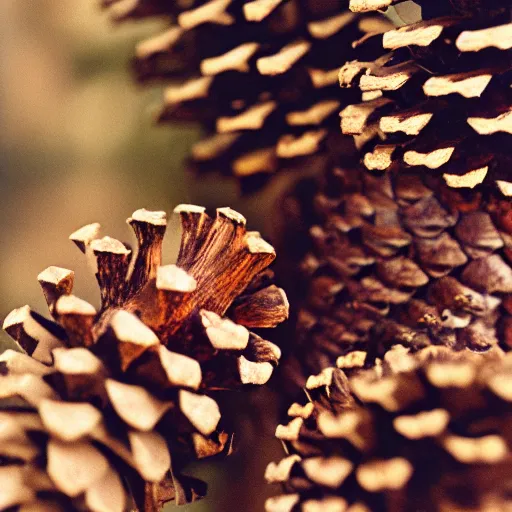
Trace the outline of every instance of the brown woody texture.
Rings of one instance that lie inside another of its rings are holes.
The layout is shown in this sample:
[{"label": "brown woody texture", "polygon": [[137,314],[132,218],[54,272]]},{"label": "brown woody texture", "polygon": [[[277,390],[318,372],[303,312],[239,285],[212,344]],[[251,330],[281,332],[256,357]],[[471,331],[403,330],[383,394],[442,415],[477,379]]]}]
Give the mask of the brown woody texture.
[{"label": "brown woody texture", "polygon": [[[348,106],[340,112],[342,132],[352,135],[360,154],[357,159],[346,158],[325,173],[316,185],[316,193],[290,195],[287,200],[301,228],[309,231],[310,248],[301,265],[307,280],[304,305],[298,315],[299,347],[292,371],[299,380],[334,363],[339,355],[355,349],[372,352],[368,365],[384,347],[397,342],[418,348],[432,343],[482,352],[497,344],[508,350],[512,345],[512,221],[510,60],[507,51],[512,43],[508,10],[503,2],[421,2],[424,20],[355,42],[356,47],[378,39],[383,55],[372,62],[350,61],[340,69],[341,85],[359,88],[364,102]],[[376,3],[351,1],[350,8],[357,11],[377,8]]]},{"label": "brown woody texture", "polygon": [[232,436],[223,423],[217,399],[223,391],[249,384],[260,385],[268,381],[280,356],[279,348],[248,329],[274,327],[288,316],[288,304],[284,292],[272,284],[272,273],[267,268],[275,257],[274,249],[255,232],[246,231],[244,216],[228,208],[219,208],[215,217],[209,216],[201,206],[181,205],[176,208],[182,223],[181,249],[175,265],[161,265],[161,249],[166,226],[166,212],[136,211],[128,221],[136,236],[138,248],[135,255],[127,245],[109,237],[99,238],[99,223],[83,227],[69,237],[94,264],[101,295],[100,311],[72,294],[74,272],[51,266],[38,276],[53,319],[46,319],[26,306],[13,311],[4,321],[4,329],[18,342],[21,352],[7,350],[0,360],[0,510],[23,510],[158,511],[169,499],[181,504],[204,496],[206,484],[181,473],[181,469],[189,461],[231,452]]},{"label": "brown woody texture", "polygon": [[512,282],[511,253],[511,202],[499,191],[489,187],[466,192],[450,189],[441,178],[396,172],[378,176],[362,168],[336,169],[325,178],[314,198],[313,206],[314,216],[309,216],[306,222],[314,221],[309,230],[311,248],[301,264],[305,285],[303,305],[298,314],[296,362],[290,366],[297,379],[331,365],[338,356],[355,349],[372,352],[371,360],[387,346],[400,343],[418,348],[431,344],[450,346],[456,350],[467,347],[475,351],[484,351],[497,344],[508,350],[512,342],[510,325]]},{"label": "brown woody texture", "polygon": [[269,176],[283,168],[295,170],[313,166],[320,169],[339,151],[340,137],[336,128],[338,111],[349,102],[357,101],[359,94],[356,90],[338,94],[337,77],[339,67],[349,58],[375,58],[371,44],[365,46],[365,52],[354,53],[350,43],[368,32],[385,31],[390,26],[382,17],[358,15],[347,10],[343,0],[320,2],[313,0],[195,0],[190,2],[145,0],[130,2],[104,0],[113,20],[161,16],[169,20],[169,29],[137,46],[134,61],[135,73],[141,81],[160,79],[172,82],[164,91],[164,105],[158,115],[159,121],[200,120],[207,136],[192,149],[191,158],[196,167],[220,169],[232,173],[240,179],[244,188],[260,185]]},{"label": "brown woody texture", "polygon": [[276,435],[286,447],[287,457],[267,467],[266,478],[268,482],[282,485],[283,493],[267,500],[266,512],[378,512],[505,511],[510,507],[510,491],[512,483],[512,396],[511,391],[512,361],[510,356],[486,358],[466,352],[457,353],[445,348],[428,348],[411,356],[401,347],[396,347],[386,354],[382,366],[348,378],[342,370],[331,367],[308,379],[306,390],[308,400],[305,406],[295,403],[289,408],[290,423],[277,427]]}]

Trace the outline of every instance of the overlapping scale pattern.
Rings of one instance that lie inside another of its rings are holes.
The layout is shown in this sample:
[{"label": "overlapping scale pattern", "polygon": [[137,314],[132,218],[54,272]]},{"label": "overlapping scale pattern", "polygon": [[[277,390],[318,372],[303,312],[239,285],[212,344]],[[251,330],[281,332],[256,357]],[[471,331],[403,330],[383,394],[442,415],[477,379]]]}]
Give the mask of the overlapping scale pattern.
[{"label": "overlapping scale pattern", "polygon": [[[511,347],[512,238],[511,118],[510,71],[510,12],[507,3],[470,1],[420,2],[422,20],[379,34],[368,35],[354,43],[355,49],[369,45],[381,48],[381,55],[370,61],[349,61],[340,68],[340,86],[360,90],[362,102],[349,105],[340,112],[342,133],[352,136],[359,153],[355,158],[347,157],[326,171],[313,192],[286,198],[300,230],[309,232],[310,250],[303,262],[307,284],[298,323],[300,343],[293,372],[302,378],[333,364],[338,356],[355,349],[371,352],[368,364],[389,344],[400,343],[418,348],[430,343],[482,351],[496,344],[507,350]],[[391,6],[399,10],[403,2],[373,2],[352,0],[348,5],[353,12],[366,12]]]},{"label": "overlapping scale pattern", "polygon": [[282,485],[283,492],[266,502],[266,512],[328,511],[333,512],[409,512],[421,510],[438,511],[504,511],[510,507],[512,440],[510,436],[512,413],[510,386],[512,371],[510,356],[487,359],[466,352],[457,354],[446,348],[428,348],[412,357],[402,351],[385,361],[380,369],[361,372],[349,378],[339,368],[329,368],[309,379],[306,388],[308,399],[305,405],[295,403],[289,408],[290,423],[277,427],[276,435],[286,447],[287,457],[266,467],[267,482]]},{"label": "overlapping scale pattern", "polygon": [[353,350],[369,352],[368,364],[388,347],[397,343],[417,348],[430,344],[449,346],[456,350],[467,348],[480,353],[498,345],[507,351],[511,346],[510,330],[512,281],[510,200],[496,189],[486,188],[463,192],[449,187],[441,176],[428,176],[394,170],[379,176],[361,167],[336,170],[325,177],[314,198],[312,217],[315,221],[308,231],[312,246],[302,262],[302,276],[306,285],[302,307],[298,314],[298,343],[295,363],[290,365],[297,381],[335,363],[337,357]]},{"label": "overlapping scale pattern", "polygon": [[139,80],[161,79],[172,82],[164,91],[164,106],[158,115],[160,120],[192,119],[201,121],[208,136],[192,149],[192,160],[202,168],[210,167],[234,173],[247,186],[258,184],[279,169],[296,169],[315,165],[319,170],[339,152],[340,136],[336,129],[338,112],[346,103],[358,101],[359,93],[354,90],[339,94],[337,75],[339,67],[349,58],[376,58],[372,44],[355,54],[350,43],[369,32],[381,32],[390,27],[384,17],[358,15],[347,10],[342,0],[322,2],[311,0],[208,0],[158,2],[149,0],[127,1],[106,0],[105,4],[114,20],[159,16],[169,19],[170,29],[138,45],[133,63]]},{"label": "overlapping scale pattern", "polygon": [[[512,159],[510,144],[512,137],[512,101],[510,92],[512,73],[510,57],[512,27],[508,2],[441,2],[422,2],[422,20],[375,36],[385,53],[374,61],[364,62],[360,60],[347,62],[340,70],[341,87],[358,87],[366,101],[348,106],[340,112],[342,132],[353,136],[363,152],[363,163],[367,169],[383,172],[397,166],[426,174],[441,175],[448,185],[455,188],[473,188],[486,183],[497,186],[508,197],[512,196],[510,170]],[[366,4],[363,10],[372,10],[371,2],[351,2],[351,8],[356,8],[356,4]]]}]

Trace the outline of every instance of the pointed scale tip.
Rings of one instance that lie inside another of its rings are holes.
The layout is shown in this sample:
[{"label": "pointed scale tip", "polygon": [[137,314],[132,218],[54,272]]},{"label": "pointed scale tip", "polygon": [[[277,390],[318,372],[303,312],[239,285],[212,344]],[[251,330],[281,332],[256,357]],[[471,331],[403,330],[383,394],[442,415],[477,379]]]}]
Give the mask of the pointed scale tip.
[{"label": "pointed scale tip", "polygon": [[228,207],[223,207],[221,208],[217,208],[217,215],[228,219],[232,221],[237,224],[246,226],[246,219],[243,215],[232,209]]},{"label": "pointed scale tip", "polygon": [[85,253],[86,247],[89,246],[92,241],[98,237],[101,227],[99,223],[93,223],[82,227],[74,232],[69,236],[69,239],[74,242],[81,251]]},{"label": "pointed scale tip", "polygon": [[2,327],[6,332],[9,328],[18,324],[22,324],[30,315],[30,306],[26,305],[19,308],[12,310],[7,316],[4,321]]},{"label": "pointed scale tip", "polygon": [[130,218],[127,219],[127,223],[137,222],[151,224],[157,226],[166,226],[167,222],[167,216],[165,211],[151,211],[144,208],[135,211]]},{"label": "pointed scale tip", "polygon": [[206,209],[204,207],[190,204],[180,204],[174,208],[173,212],[178,214],[185,213],[204,213]]},{"label": "pointed scale tip", "polygon": [[128,255],[131,251],[123,243],[116,239],[112,238],[108,236],[102,237],[104,238],[93,240],[91,243],[91,249],[96,253],[108,253],[113,254]]}]

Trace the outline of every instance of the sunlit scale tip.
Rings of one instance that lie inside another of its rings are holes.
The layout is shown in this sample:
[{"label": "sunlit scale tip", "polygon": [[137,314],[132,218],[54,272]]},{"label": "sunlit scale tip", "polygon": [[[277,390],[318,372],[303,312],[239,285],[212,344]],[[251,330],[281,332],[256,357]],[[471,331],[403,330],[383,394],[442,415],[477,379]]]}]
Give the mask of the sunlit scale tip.
[{"label": "sunlit scale tip", "polygon": [[89,315],[94,316],[97,312],[93,305],[78,297],[68,294],[70,295],[62,295],[56,302],[55,307],[55,311],[57,315],[75,314],[80,315]]},{"label": "sunlit scale tip", "polygon": [[501,180],[497,180],[497,182],[496,183],[500,191],[504,196],[508,198],[512,198],[512,182],[509,182]]},{"label": "sunlit scale tip", "polygon": [[206,209],[205,207],[195,205],[187,204],[180,204],[173,209],[174,213],[179,213],[177,214],[186,213],[205,213]]},{"label": "sunlit scale tip", "polygon": [[27,305],[22,307],[12,310],[6,317],[3,322],[3,329],[6,330],[11,327],[19,323],[22,318],[26,317],[27,313],[30,311],[30,307]]},{"label": "sunlit scale tip", "polygon": [[63,268],[54,266],[50,266],[38,274],[37,278],[40,283],[46,283],[61,287],[65,289],[71,289],[73,284],[74,278],[74,272],[70,270]]},{"label": "sunlit scale tip", "polygon": [[246,218],[242,215],[234,210],[228,207],[221,208],[217,208],[217,215],[228,219],[232,221],[237,224],[245,226],[246,224]]},{"label": "sunlit scale tip", "polygon": [[190,293],[194,291],[197,287],[197,283],[195,279],[185,271],[175,265],[158,266],[156,280],[156,287],[158,290]]},{"label": "sunlit scale tip", "polygon": [[90,246],[93,252],[98,253],[103,253],[121,255],[127,255],[131,253],[131,250],[124,245],[123,243],[116,239],[105,235],[102,239],[95,239],[90,242]]},{"label": "sunlit scale tip", "polygon": [[131,217],[126,220],[130,224],[133,222],[141,222],[161,226],[166,226],[167,222],[167,217],[166,212],[162,211],[150,211],[144,208],[134,211]]},{"label": "sunlit scale tip", "polygon": [[250,252],[256,254],[256,253],[269,254],[275,256],[275,251],[272,245],[271,245],[263,239],[259,233],[251,232],[246,235],[246,242]]},{"label": "sunlit scale tip", "polygon": [[72,233],[69,237],[78,247],[84,253],[86,248],[90,243],[90,242],[98,237],[101,227],[99,223],[92,223],[83,227]]}]

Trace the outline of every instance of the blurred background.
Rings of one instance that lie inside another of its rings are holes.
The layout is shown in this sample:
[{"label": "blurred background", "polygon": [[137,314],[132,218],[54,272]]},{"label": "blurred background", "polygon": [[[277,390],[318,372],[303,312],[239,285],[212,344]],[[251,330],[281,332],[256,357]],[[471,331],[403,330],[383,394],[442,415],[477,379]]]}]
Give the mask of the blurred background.
[{"label": "blurred background", "polygon": [[[75,293],[96,305],[100,302],[95,279],[78,250],[67,238],[70,233],[85,224],[97,221],[102,224],[104,233],[124,240],[132,238],[125,220],[138,207],[166,210],[170,214],[176,204],[192,202],[210,207],[228,205],[247,215],[249,228],[262,230],[265,234],[272,222],[272,201],[284,185],[276,180],[272,190],[241,200],[234,183],[218,176],[205,176],[198,180],[184,170],[183,160],[200,133],[195,126],[156,127],[151,117],[162,95],[158,87],[139,88],[130,77],[129,62],[136,42],[158,30],[156,22],[125,23],[114,27],[95,0],[68,2],[60,0],[1,0],[0,5],[0,296],[0,316],[2,320],[14,308],[27,304],[44,314],[47,307],[37,281],[37,274],[51,264],[73,269],[76,274]],[[256,394],[232,397],[241,407],[240,418],[252,414],[249,419],[241,420],[240,450],[226,463],[209,462],[190,472],[205,477],[211,487],[208,499],[182,509],[193,511],[262,511],[265,497],[273,492],[262,482],[266,463],[281,456],[280,447],[273,437],[276,413],[271,390],[258,390]],[[175,222],[168,229],[164,255],[165,263],[172,262],[178,241]],[[263,400],[266,404],[265,417],[259,417],[252,404]],[[12,345],[3,330],[0,334],[0,351]]]}]

